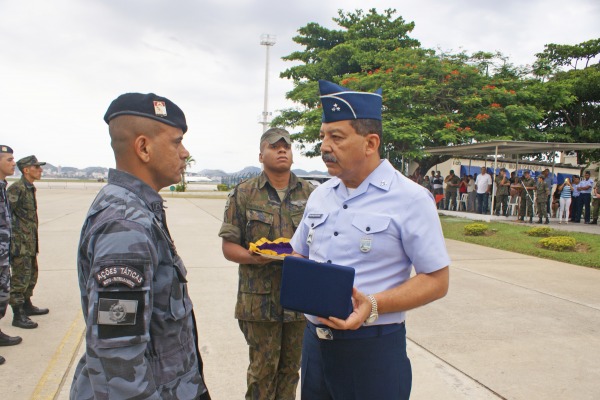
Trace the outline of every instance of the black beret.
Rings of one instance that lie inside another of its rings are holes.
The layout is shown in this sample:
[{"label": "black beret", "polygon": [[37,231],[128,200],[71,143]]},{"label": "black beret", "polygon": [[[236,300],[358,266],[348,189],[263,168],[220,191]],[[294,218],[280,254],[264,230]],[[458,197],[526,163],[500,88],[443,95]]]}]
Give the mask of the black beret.
[{"label": "black beret", "polygon": [[0,153],[6,153],[13,154],[13,149],[8,146],[4,145],[0,145]]},{"label": "black beret", "polygon": [[185,133],[187,130],[187,126],[185,116],[182,110],[174,103],[168,99],[157,95],[153,93],[146,94],[138,93],[126,93],[113,100],[104,116],[104,121],[108,124],[112,119],[122,115],[131,115],[149,118],[180,129]]}]

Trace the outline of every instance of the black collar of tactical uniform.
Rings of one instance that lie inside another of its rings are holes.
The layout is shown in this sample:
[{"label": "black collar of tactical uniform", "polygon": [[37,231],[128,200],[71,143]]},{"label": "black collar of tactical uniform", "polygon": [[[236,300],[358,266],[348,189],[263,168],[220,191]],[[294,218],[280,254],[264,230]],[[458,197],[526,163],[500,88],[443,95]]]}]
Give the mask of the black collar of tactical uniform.
[{"label": "black collar of tactical uniform", "polygon": [[124,171],[110,168],[108,176],[108,183],[123,187],[131,191],[144,201],[149,209],[162,220],[163,204],[164,200],[156,191],[144,182],[135,176]]}]

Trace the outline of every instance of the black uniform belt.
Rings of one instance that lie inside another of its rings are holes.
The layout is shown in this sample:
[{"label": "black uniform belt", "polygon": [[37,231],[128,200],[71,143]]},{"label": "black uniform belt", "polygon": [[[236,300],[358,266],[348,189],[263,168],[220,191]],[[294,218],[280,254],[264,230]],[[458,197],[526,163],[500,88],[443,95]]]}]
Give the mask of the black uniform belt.
[{"label": "black uniform belt", "polygon": [[372,338],[382,336],[401,330],[404,326],[404,322],[396,324],[375,325],[371,326],[364,326],[356,330],[336,330],[323,325],[316,325],[307,320],[307,326],[310,331],[320,339],[327,340],[348,340]]}]

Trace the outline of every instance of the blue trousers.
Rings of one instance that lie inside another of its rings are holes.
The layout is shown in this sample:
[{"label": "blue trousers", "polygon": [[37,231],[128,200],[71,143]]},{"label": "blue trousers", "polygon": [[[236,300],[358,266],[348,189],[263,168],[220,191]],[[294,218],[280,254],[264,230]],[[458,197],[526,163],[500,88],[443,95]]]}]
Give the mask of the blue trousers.
[{"label": "blue trousers", "polygon": [[403,324],[401,329],[391,333],[369,338],[329,340],[319,339],[313,330],[308,325],[305,331],[302,350],[301,383],[301,400],[400,400],[409,399],[412,382],[412,374],[411,365],[406,352],[406,331]]},{"label": "blue trousers", "polygon": [[589,193],[581,193],[579,197],[579,207],[580,213],[578,216],[580,219],[580,215],[583,210],[584,210],[584,221],[589,223],[590,221],[590,210],[591,194]]}]

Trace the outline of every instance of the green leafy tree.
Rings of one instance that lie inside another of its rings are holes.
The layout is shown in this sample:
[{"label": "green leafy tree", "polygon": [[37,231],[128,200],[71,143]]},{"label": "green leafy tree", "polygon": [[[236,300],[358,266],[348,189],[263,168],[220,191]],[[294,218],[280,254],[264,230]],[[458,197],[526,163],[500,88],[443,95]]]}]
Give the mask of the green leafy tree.
[{"label": "green leafy tree", "polygon": [[[545,133],[546,137],[551,141],[594,143],[600,142],[600,39],[593,39],[574,45],[547,44],[544,51],[536,55],[538,59],[534,65],[534,73],[540,81],[545,82],[540,91],[541,102],[546,111],[538,126],[539,130]],[[600,160],[600,151],[583,151],[578,153],[578,164],[588,165],[592,162]]]},{"label": "green leafy tree", "polygon": [[438,54],[432,50],[422,48],[419,42],[407,36],[414,28],[414,23],[407,23],[400,17],[394,18],[395,10],[386,10],[382,15],[372,9],[365,13],[361,11],[346,13],[339,11],[339,17],[333,19],[343,30],[330,30],[314,23],[299,29],[300,35],[293,40],[305,47],[304,51],[295,52],[283,59],[304,63],[287,69],[280,76],[294,80],[294,88],[286,97],[296,102],[298,107],[285,110],[272,123],[301,129],[296,138],[307,155],[319,155],[318,135],[321,116],[317,80],[324,79],[336,82],[351,89],[369,91],[382,87],[384,99],[383,119],[384,123],[383,154],[397,167],[403,159],[418,160],[423,171],[449,157],[426,157],[423,147],[461,144],[493,139],[521,139],[541,136],[534,123],[543,117],[540,109],[535,105],[536,87],[528,84],[524,77],[526,72],[509,64],[501,54],[479,52],[470,56],[466,54]]}]

